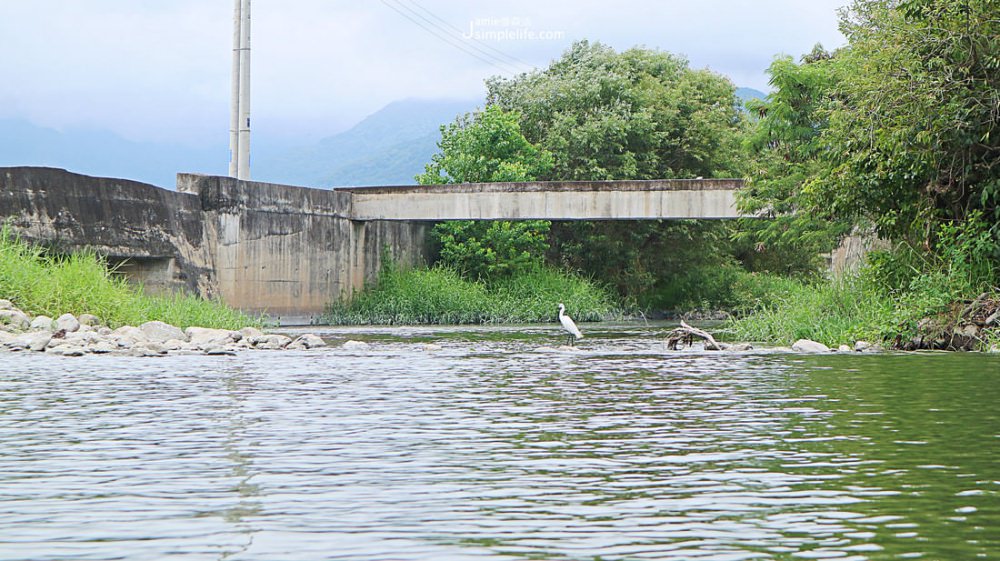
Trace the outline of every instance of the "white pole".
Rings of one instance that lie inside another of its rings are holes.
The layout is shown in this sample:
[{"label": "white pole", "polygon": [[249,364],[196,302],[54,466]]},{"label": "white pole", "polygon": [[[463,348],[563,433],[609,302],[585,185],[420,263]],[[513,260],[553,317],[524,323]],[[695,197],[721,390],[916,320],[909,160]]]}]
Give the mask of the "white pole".
[{"label": "white pole", "polygon": [[250,0],[242,0],[242,8],[241,12],[242,18],[240,48],[239,108],[240,114],[239,118],[238,159],[238,170],[237,177],[242,180],[250,180],[250,159],[249,155],[250,143],[250,7]]},{"label": "white pole", "polygon": [[229,177],[238,177],[239,131],[240,116],[239,105],[240,83],[240,51],[242,18],[241,13],[241,0],[235,0],[232,60],[231,91],[230,145]]}]

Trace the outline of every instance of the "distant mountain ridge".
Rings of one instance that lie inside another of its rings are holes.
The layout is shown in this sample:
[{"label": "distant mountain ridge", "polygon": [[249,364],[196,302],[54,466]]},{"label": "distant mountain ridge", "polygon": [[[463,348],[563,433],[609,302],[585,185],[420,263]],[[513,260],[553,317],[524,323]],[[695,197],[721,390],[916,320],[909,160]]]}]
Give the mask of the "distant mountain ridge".
[{"label": "distant mountain ridge", "polygon": [[436,152],[441,126],[453,122],[458,115],[474,110],[478,102],[467,100],[428,100],[408,99],[391,103],[348,130],[320,141],[316,144],[291,150],[273,157],[263,157],[256,160],[253,177],[263,180],[317,187],[372,185],[406,185],[415,183],[414,176],[420,173]]},{"label": "distant mountain ridge", "polygon": [[[429,100],[407,99],[388,104],[347,130],[310,145],[293,148],[256,143],[251,163],[253,180],[323,188],[368,185],[410,185],[438,150],[440,127],[453,122],[457,116],[475,110],[482,103],[472,100]],[[228,172],[228,147],[195,148],[158,143],[135,142],[106,131],[90,129],[70,129],[59,131],[16,119],[0,119],[0,166],[20,166],[31,165],[60,167],[84,174],[131,179],[173,189],[177,172],[193,172],[224,175]],[[742,100],[765,97],[766,93],[750,88],[737,88],[737,96]]]},{"label": "distant mountain ridge", "polygon": [[175,188],[177,171],[216,174],[226,174],[228,165],[228,149],[212,150],[160,143],[131,141],[106,130],[85,128],[72,128],[62,131],[44,127],[19,119],[0,119],[0,166],[40,166],[65,168],[82,174],[137,180],[170,189]]}]

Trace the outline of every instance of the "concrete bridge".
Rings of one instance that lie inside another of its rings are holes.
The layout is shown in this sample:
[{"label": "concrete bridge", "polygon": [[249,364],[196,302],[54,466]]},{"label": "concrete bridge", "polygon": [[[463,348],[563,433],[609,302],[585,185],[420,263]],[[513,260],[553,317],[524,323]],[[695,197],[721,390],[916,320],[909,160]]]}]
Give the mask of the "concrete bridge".
[{"label": "concrete bridge", "polygon": [[89,247],[103,254],[123,272],[153,291],[186,289],[206,297],[216,297],[239,309],[279,316],[283,323],[307,322],[318,317],[332,299],[359,289],[377,276],[384,253],[406,266],[426,263],[425,236],[428,227],[437,221],[464,219],[634,220],[639,219],[718,219],[739,217],[734,194],[743,184],[738,180],[691,180],[468,184],[460,185],[347,188],[331,190],[313,189],[192,174],[178,174],[176,192],[128,180],[90,177],[52,168],[0,168],[0,218],[24,238],[65,251]]}]

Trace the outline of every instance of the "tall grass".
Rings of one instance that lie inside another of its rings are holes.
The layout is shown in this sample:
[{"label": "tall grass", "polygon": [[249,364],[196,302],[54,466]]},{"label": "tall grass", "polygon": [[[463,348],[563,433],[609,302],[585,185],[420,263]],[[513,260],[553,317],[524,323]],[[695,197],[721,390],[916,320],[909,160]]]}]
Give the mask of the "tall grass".
[{"label": "tall grass", "polygon": [[[729,326],[733,336],[745,340],[778,343],[789,343],[800,338],[812,339],[829,345],[848,343],[861,339],[889,343],[910,338],[917,333],[919,321],[932,317],[946,324],[958,321],[966,303],[984,292],[1000,299],[1000,265],[996,257],[996,247],[986,234],[966,235],[973,227],[945,229],[939,251],[932,253],[903,244],[891,251],[875,252],[869,255],[867,264],[859,270],[837,279],[807,282],[763,276],[746,283],[743,300],[748,303],[745,314]],[[1000,334],[995,329],[988,337],[1000,340]]]},{"label": "tall grass", "polygon": [[109,271],[105,260],[93,252],[86,251],[64,256],[51,255],[40,248],[29,245],[16,237],[6,228],[0,229],[0,297],[11,301],[28,314],[55,317],[64,313],[93,314],[110,326],[138,325],[147,321],[158,320],[182,327],[195,326],[237,329],[244,326],[261,324],[260,320],[249,317],[220,303],[187,295],[153,296],[144,294],[141,288],[130,284],[124,278]]},{"label": "tall grass", "polygon": [[621,317],[621,311],[608,291],[579,276],[544,268],[529,271],[487,284],[465,280],[454,270],[444,267],[424,269],[401,270],[390,263],[381,271],[377,282],[352,298],[339,300],[329,306],[326,318],[332,324],[467,324],[494,323],[522,323],[554,321],[557,316],[556,304],[563,302],[578,321],[593,321]]}]

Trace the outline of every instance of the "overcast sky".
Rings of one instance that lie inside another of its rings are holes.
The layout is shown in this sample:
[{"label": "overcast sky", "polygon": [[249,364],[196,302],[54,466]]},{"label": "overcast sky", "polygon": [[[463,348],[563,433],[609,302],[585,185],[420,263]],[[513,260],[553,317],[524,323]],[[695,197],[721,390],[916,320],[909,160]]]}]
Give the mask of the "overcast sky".
[{"label": "overcast sky", "polygon": [[[847,0],[481,0],[252,0],[252,119],[255,142],[299,137],[304,143],[342,130],[395,99],[411,98],[482,99],[484,78],[544,67],[577,39],[601,41],[620,49],[642,45],[685,55],[694,67],[706,67],[730,77],[738,85],[767,90],[766,68],[777,53],[801,55],[818,42],[831,49],[842,44],[835,11]],[[225,144],[228,139],[233,0],[0,0],[0,118],[20,118],[55,128],[82,126],[108,129],[134,140],[170,141],[193,145]]]}]

